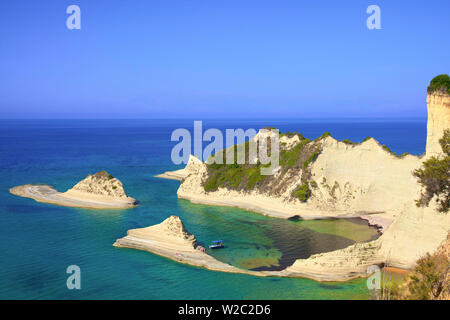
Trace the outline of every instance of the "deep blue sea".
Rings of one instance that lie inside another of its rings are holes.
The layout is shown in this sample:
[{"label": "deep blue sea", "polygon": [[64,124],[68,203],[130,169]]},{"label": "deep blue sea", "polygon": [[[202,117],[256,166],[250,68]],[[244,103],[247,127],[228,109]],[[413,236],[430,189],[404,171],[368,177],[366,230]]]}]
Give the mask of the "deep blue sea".
[{"label": "deep blue sea", "polygon": [[[249,269],[285,263],[291,253],[303,256],[351,241],[361,241],[370,234],[371,229],[360,223],[336,220],[328,221],[291,221],[275,219],[238,209],[198,205],[177,198],[176,192],[180,182],[155,178],[156,174],[182,167],[172,164],[170,157],[172,147],[177,143],[169,141],[172,131],[178,128],[193,129],[193,120],[0,120],[0,299],[365,299],[369,297],[365,278],[344,283],[321,283],[305,279],[281,278],[262,278],[245,275],[220,273],[180,264],[147,252],[113,247],[114,240],[125,235],[128,229],[153,225],[172,215],[180,216],[188,229],[203,244],[221,237],[228,247],[214,254],[218,259]],[[205,129],[278,127],[281,132],[298,131],[308,138],[315,138],[328,130],[335,138],[359,141],[370,135],[397,153],[408,152],[419,155],[425,151],[426,119],[397,120],[393,119],[311,120],[206,120],[202,122]],[[55,206],[11,195],[8,188],[28,183],[42,183],[52,185],[60,191],[65,191],[87,175],[104,169],[122,181],[128,194],[141,202],[138,208],[127,210],[90,210]],[[81,269],[81,290],[69,290],[66,286],[66,267],[77,264]]]}]

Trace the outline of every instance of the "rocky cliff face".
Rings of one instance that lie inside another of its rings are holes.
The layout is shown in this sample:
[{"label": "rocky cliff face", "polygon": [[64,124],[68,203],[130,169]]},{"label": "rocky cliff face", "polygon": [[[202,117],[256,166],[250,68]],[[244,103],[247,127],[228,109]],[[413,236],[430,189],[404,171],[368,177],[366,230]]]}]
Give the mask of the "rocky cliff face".
[{"label": "rocky cliff face", "polygon": [[437,212],[435,203],[432,200],[429,207],[418,207],[413,203],[406,204],[401,212],[392,224],[379,239],[381,244],[379,254],[385,258],[385,262],[391,266],[409,269],[413,267],[418,259],[428,253],[433,253],[447,236],[450,229],[450,214],[441,213]]},{"label": "rocky cliff face", "polygon": [[109,174],[105,171],[102,171],[95,174],[89,175],[84,179],[75,185],[71,190],[74,190],[94,195],[111,197],[118,198],[127,198],[127,194],[126,194],[122,184],[120,181]]},{"label": "rocky cliff face", "polygon": [[172,247],[176,250],[187,249],[195,249],[197,246],[197,241],[194,235],[193,235],[187,231],[184,225],[179,217],[172,215],[159,224],[144,228],[140,228],[128,230],[126,238],[122,239],[124,241],[127,237],[131,237],[143,240],[149,240],[163,243],[165,248]]},{"label": "rocky cliff face", "polygon": [[[315,159],[307,167],[297,166],[290,166],[278,169],[273,176],[266,177],[263,183],[259,183],[251,190],[237,190],[221,188],[213,192],[205,192],[204,183],[208,176],[208,170],[206,165],[198,160],[188,163],[185,170],[187,174],[178,191],[180,197],[195,200],[196,196],[204,198],[217,199],[225,197],[239,201],[245,198],[256,197],[263,199],[293,215],[307,216],[310,211],[314,216],[319,212],[339,215],[344,214],[363,212],[389,212],[398,214],[406,203],[413,203],[420,193],[420,188],[411,173],[415,169],[419,167],[422,160],[418,156],[408,155],[399,157],[386,150],[374,139],[369,139],[361,143],[350,144],[338,141],[330,136],[317,141],[311,142],[315,149],[319,148],[320,152]],[[298,136],[289,137],[283,136],[280,140],[282,152],[289,152],[302,143]],[[303,202],[295,196],[295,191],[306,182],[311,190],[311,195],[307,202]],[[304,160],[300,155],[298,161],[302,164]]]},{"label": "rocky cliff face", "polygon": [[167,236],[172,237],[178,238],[189,241],[196,244],[196,240],[195,236],[188,232],[185,227],[181,220],[178,216],[171,215],[171,216],[158,225],[159,229],[167,235]]},{"label": "rocky cliff face", "polygon": [[308,202],[310,206],[324,210],[342,210],[350,212],[381,212],[386,211],[399,212],[407,202],[412,202],[418,196],[420,188],[411,173],[415,169],[421,165],[421,160],[418,156],[408,155],[399,157],[386,150],[375,140],[371,138],[360,144],[347,144],[328,137],[322,142],[322,152],[312,165],[311,174],[312,196]]},{"label": "rocky cliff face", "polygon": [[445,90],[441,90],[427,95],[428,120],[427,125],[427,132],[426,155],[427,157],[436,156],[442,154],[442,150],[438,140],[442,138],[444,130],[450,128],[450,96]]}]

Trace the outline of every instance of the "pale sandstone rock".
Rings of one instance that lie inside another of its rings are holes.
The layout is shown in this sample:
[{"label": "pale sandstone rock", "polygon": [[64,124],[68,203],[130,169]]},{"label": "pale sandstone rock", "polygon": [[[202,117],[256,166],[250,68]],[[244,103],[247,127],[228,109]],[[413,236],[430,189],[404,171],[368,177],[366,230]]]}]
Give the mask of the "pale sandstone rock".
[{"label": "pale sandstone rock", "polygon": [[188,175],[192,173],[196,173],[200,167],[204,165],[202,161],[190,154],[188,162],[185,168],[173,171],[168,171],[158,175],[156,175],[156,177],[168,179],[178,180],[181,181],[185,179]]},{"label": "pale sandstone rock", "polygon": [[90,174],[84,179],[77,183],[72,189],[68,190],[68,192],[72,191],[76,191],[83,192],[95,195],[105,196],[119,198],[126,198],[127,196],[123,187],[122,183],[117,179],[108,174],[106,171],[102,171],[95,174]]},{"label": "pale sandstone rock", "polygon": [[237,268],[226,263],[217,260],[206,253],[201,246],[197,245],[197,241],[194,235],[190,234],[185,228],[182,222],[178,216],[171,216],[159,224],[144,228],[133,229],[128,231],[126,236],[117,240],[113,245],[117,247],[129,248],[148,251],[178,262],[217,271],[249,274],[263,276],[267,276],[262,272],[255,272]]},{"label": "pale sandstone rock", "polygon": [[428,120],[427,125],[427,133],[426,156],[428,157],[442,155],[442,150],[438,140],[442,138],[444,130],[450,128],[450,96],[445,92],[441,91],[437,91],[427,95]]},{"label": "pale sandstone rock", "polygon": [[102,209],[131,208],[137,206],[137,201],[133,198],[127,196],[121,182],[104,171],[89,176],[78,183],[71,189],[63,193],[59,192],[50,186],[44,185],[35,185],[29,184],[16,187],[10,189],[10,193],[20,196],[31,198],[39,202],[49,203],[63,206],[89,208]]}]

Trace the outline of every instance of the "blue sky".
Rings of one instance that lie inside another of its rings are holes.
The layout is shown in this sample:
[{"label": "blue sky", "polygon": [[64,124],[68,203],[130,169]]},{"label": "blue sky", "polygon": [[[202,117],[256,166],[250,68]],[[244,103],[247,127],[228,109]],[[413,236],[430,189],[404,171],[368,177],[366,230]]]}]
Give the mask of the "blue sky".
[{"label": "blue sky", "polygon": [[[426,86],[435,75],[450,72],[450,1],[298,1],[233,1],[229,0],[157,1],[72,0],[34,1],[0,1],[0,118],[249,118],[426,117]],[[67,30],[66,25],[66,7],[75,3],[81,7],[81,30]],[[366,7],[376,3],[381,9],[381,30],[368,30],[366,26]]]}]

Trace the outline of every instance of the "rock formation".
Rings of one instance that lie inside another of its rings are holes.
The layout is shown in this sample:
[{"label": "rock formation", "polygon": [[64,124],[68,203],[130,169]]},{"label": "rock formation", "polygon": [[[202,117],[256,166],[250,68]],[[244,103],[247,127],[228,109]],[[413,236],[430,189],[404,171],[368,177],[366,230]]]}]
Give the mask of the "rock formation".
[{"label": "rock formation", "polygon": [[267,276],[262,272],[256,272],[240,269],[217,260],[205,252],[204,248],[198,245],[195,236],[188,232],[184,226],[180,218],[172,215],[168,218],[159,224],[144,228],[140,228],[128,230],[126,236],[117,240],[113,245],[116,247],[129,248],[148,251],[170,259],[179,262],[212,270],[225,272],[240,273]]},{"label": "rock formation", "polygon": [[450,95],[444,90],[439,90],[432,93],[428,93],[427,98],[428,117],[427,128],[427,134],[426,153],[427,157],[434,156],[442,154],[442,150],[438,140],[442,138],[444,130],[450,128]]},{"label": "rock formation", "polygon": [[79,182],[71,189],[65,193],[69,193],[72,191],[76,191],[94,195],[109,197],[120,198],[127,198],[127,194],[126,194],[122,184],[119,180],[111,175],[105,171],[102,171],[95,174],[90,174],[84,179]]},{"label": "rock formation", "polygon": [[127,237],[117,240],[114,246],[124,246],[124,242],[130,239],[152,240],[157,241],[169,247],[174,247],[177,251],[195,249],[197,245],[197,241],[194,235],[193,235],[187,231],[184,225],[179,217],[172,215],[159,224],[150,227],[133,229],[127,231]]},{"label": "rock formation", "polygon": [[199,169],[199,168],[203,166],[203,162],[194,156],[190,154],[188,162],[185,168],[174,171],[168,171],[158,175],[156,175],[156,177],[168,179],[178,180],[181,181],[186,178],[189,174],[194,173],[196,173]]},{"label": "rock formation", "polygon": [[109,174],[104,170],[93,175],[89,175],[84,179],[78,183],[72,188],[63,193],[59,192],[52,187],[47,185],[35,185],[29,184],[15,187],[10,189],[10,193],[20,196],[31,198],[39,202],[49,203],[64,206],[101,209],[129,208],[137,206],[137,201],[133,198],[127,196],[121,182]]}]

